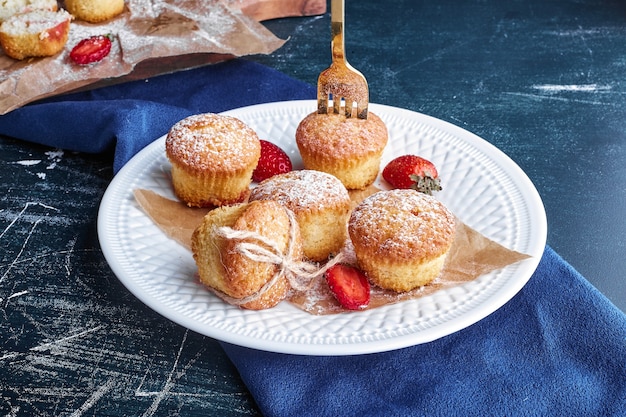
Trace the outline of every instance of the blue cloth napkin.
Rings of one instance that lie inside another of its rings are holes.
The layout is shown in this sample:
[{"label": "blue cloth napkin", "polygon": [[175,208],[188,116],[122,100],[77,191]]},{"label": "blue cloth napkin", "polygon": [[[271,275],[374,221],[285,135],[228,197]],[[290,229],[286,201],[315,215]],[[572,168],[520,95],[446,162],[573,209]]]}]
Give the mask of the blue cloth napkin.
[{"label": "blue cloth napkin", "polygon": [[626,316],[549,247],[547,247],[536,271],[525,287],[508,303],[488,317],[461,331],[429,343],[390,352],[346,357],[311,357],[262,352],[223,343],[223,347],[237,368],[265,416],[379,416],[384,417],[411,416],[626,416]]},{"label": "blue cloth napkin", "polygon": [[269,68],[243,59],[238,59],[199,68],[93,90],[54,97],[25,106],[0,117],[0,134],[62,149],[90,153],[98,153],[114,150],[114,172],[118,171],[130,158],[148,144],[165,134],[174,123],[190,115],[205,112],[220,112],[249,105],[267,102],[315,98],[317,89]]},{"label": "blue cloth napkin", "polygon": [[[223,348],[237,368],[265,416],[504,416],[626,416],[626,317],[548,246],[537,270],[519,294],[493,314],[464,330],[429,343],[389,352],[345,357],[313,357],[279,354],[254,350],[223,343]],[[188,115],[203,112],[218,112],[247,105],[273,101],[315,98],[315,88],[242,58],[220,64],[37,102],[0,117],[0,133],[45,145],[84,152],[102,152],[115,149],[115,171],[144,146],[166,133],[173,123]]]}]

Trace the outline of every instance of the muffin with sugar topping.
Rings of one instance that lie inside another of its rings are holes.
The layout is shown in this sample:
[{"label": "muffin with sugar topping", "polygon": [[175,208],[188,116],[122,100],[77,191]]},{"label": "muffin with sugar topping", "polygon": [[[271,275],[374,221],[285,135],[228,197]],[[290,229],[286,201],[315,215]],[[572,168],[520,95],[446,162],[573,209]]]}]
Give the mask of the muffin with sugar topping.
[{"label": "muffin with sugar topping", "polygon": [[386,191],[380,191],[363,200],[352,212],[348,224],[349,235],[352,242],[359,267],[364,271],[372,283],[382,288],[400,292],[408,291],[432,282],[440,273],[455,236],[455,216],[439,201],[433,197],[413,190],[397,189]]},{"label": "muffin with sugar topping", "polygon": [[332,254],[338,253],[344,245],[347,238],[347,221],[350,209],[351,201],[347,190],[337,178],[327,173],[311,170],[298,170],[274,176],[262,182],[252,190],[249,201],[262,200],[274,200],[291,210],[295,215],[300,227],[303,241],[304,254],[309,259],[315,261],[324,261]]},{"label": "muffin with sugar topping", "polygon": [[19,60],[34,57],[42,57],[53,56],[62,50],[67,42],[72,16],[65,10],[54,11],[50,10],[34,10],[13,15],[0,24],[0,44],[9,57]]},{"label": "muffin with sugar topping", "polygon": [[228,116],[208,113],[188,117],[176,123],[170,130],[166,138],[166,154],[172,165],[171,173],[174,190],[177,196],[190,207],[207,207],[227,205],[243,202],[249,196],[252,173],[260,157],[260,141],[256,132],[239,119]]},{"label": "muffin with sugar topping", "polygon": [[362,189],[373,183],[379,173],[381,157],[388,140],[388,132],[385,124],[378,116],[369,111],[367,120],[352,117],[348,118],[343,114],[319,114],[315,112],[305,117],[299,124],[296,131],[296,142],[306,169],[316,170],[329,173],[337,177],[348,190]]}]

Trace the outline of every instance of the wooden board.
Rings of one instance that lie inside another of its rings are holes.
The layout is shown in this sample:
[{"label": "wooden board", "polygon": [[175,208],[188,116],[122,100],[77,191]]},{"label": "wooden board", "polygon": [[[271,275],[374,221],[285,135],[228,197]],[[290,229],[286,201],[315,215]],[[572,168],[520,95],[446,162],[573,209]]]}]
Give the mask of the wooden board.
[{"label": "wooden board", "polygon": [[230,0],[230,6],[235,7],[242,11],[245,15],[249,16],[258,21],[263,21],[278,18],[302,16],[310,16],[324,14],[327,8],[326,0]]},{"label": "wooden board", "polygon": [[238,8],[246,15],[260,22],[265,20],[276,19],[284,17],[307,16],[313,16],[326,13],[326,0],[228,0],[229,6]]}]

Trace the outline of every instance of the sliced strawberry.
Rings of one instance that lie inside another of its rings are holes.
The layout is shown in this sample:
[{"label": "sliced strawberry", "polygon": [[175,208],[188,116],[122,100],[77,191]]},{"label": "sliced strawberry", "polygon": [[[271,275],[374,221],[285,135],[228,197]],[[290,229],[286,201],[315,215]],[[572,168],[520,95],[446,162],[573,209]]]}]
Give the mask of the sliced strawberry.
[{"label": "sliced strawberry", "polygon": [[260,182],[275,175],[288,172],[292,170],[292,164],[290,159],[286,153],[278,146],[266,140],[260,140],[261,146],[261,153],[260,158],[252,176],[253,181]]},{"label": "sliced strawberry", "polygon": [[343,264],[338,264],[331,267],[325,274],[328,285],[336,298],[343,307],[350,310],[357,310],[365,308],[369,304],[370,296],[370,285],[365,275],[361,270],[351,266]]},{"label": "sliced strawberry", "polygon": [[382,175],[385,180],[395,188],[404,189],[414,189],[423,193],[431,195],[433,191],[440,191],[442,188],[438,177],[438,173],[433,163],[421,157],[414,155],[404,155],[396,158],[389,162],[383,170]]},{"label": "sliced strawberry", "polygon": [[97,35],[82,40],[70,51],[70,59],[75,63],[79,65],[85,65],[100,61],[109,54],[112,44],[112,35]]}]

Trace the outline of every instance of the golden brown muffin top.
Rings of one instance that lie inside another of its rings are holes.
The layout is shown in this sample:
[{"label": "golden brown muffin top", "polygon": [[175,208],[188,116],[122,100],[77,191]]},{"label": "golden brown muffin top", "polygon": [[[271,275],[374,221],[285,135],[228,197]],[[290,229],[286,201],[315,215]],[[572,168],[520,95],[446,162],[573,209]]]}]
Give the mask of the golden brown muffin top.
[{"label": "golden brown muffin top", "polygon": [[301,121],[296,131],[296,140],[297,144],[311,154],[321,157],[328,154],[330,159],[358,157],[378,153],[386,146],[388,139],[388,132],[385,124],[378,116],[369,111],[368,119],[346,118],[344,114],[320,114],[316,112],[308,115]]},{"label": "golden brown muffin top", "polygon": [[380,191],[367,198],[354,209],[349,220],[349,231],[353,244],[362,248],[367,248],[373,256],[379,256],[394,259],[416,259],[439,256],[448,250],[454,238],[455,226],[455,217],[443,204],[434,197],[412,190],[397,189],[386,191]]},{"label": "golden brown muffin top", "polygon": [[320,211],[330,207],[350,207],[350,198],[347,190],[339,179],[330,174],[312,170],[297,170],[267,178],[252,190],[249,200],[274,200],[296,213]]},{"label": "golden brown muffin top", "polygon": [[176,123],[170,130],[166,139],[166,151],[169,158],[191,171],[200,171],[227,172],[241,169],[252,163],[256,164],[260,156],[260,142],[257,133],[239,119],[233,117],[209,113],[205,113],[188,117]]}]

